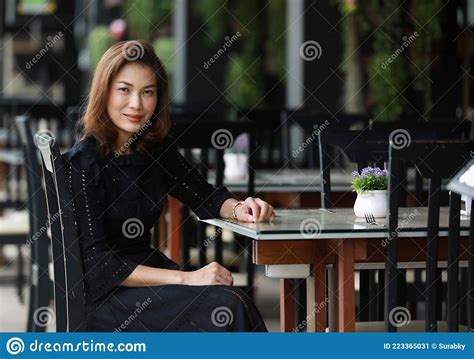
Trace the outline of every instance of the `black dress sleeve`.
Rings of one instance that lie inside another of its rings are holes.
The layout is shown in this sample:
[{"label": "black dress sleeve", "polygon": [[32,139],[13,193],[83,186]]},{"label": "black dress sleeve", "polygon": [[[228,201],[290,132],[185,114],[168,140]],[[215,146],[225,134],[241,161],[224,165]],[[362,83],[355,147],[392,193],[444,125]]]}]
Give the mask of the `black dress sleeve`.
[{"label": "black dress sleeve", "polygon": [[77,228],[81,251],[85,286],[92,300],[96,300],[108,294],[130,275],[138,264],[126,258],[122,258],[108,246],[103,216],[105,212],[103,205],[104,191],[104,184],[101,179],[99,167],[97,163],[98,159],[86,153],[74,153],[74,148],[72,154],[65,154],[66,175],[68,182],[72,205],[75,215]]},{"label": "black dress sleeve", "polygon": [[179,152],[176,145],[174,145],[172,139],[168,138],[161,147],[157,156],[159,164],[163,169],[168,182],[168,193],[179,200],[186,205],[201,219],[220,218],[220,209],[225,201],[233,196],[225,186],[214,187],[205,180],[200,174]]}]

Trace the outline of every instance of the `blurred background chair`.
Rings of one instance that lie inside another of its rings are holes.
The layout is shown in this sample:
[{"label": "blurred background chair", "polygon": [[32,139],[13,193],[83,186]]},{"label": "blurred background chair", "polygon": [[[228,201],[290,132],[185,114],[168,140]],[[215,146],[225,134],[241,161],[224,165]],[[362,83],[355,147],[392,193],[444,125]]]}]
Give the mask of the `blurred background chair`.
[{"label": "blurred background chair", "polygon": [[[240,135],[245,134],[249,135],[248,161],[246,170],[247,174],[247,189],[244,197],[252,196],[255,190],[254,185],[255,179],[254,166],[253,162],[255,157],[254,128],[250,122],[235,122],[222,119],[218,121],[211,121],[203,115],[198,119],[189,122],[189,117],[184,119],[174,116],[171,134],[176,140],[178,147],[184,151],[184,156],[195,165],[203,177],[218,186],[225,184],[225,171],[224,152]],[[183,206],[181,210],[181,253],[180,264],[181,262],[183,269],[200,268],[214,260],[224,265],[234,272],[235,285],[244,287],[251,296],[254,280],[254,268],[252,262],[252,251],[250,239],[237,237],[233,243],[224,244],[222,231],[218,228],[212,233],[206,231],[206,225],[201,222],[196,222],[191,215],[189,207]],[[239,270],[243,270],[243,276],[238,274]],[[175,230],[171,228],[169,236]],[[196,238],[196,243],[191,239]]]},{"label": "blurred background chair", "polygon": [[47,233],[47,213],[45,199],[43,192],[40,165],[33,138],[29,116],[17,116],[15,120],[24,153],[24,161],[23,165],[26,171],[28,187],[28,199],[27,203],[29,215],[29,235],[26,244],[30,249],[30,274],[29,281],[30,289],[27,331],[45,331],[47,323],[41,320],[41,311],[45,312],[45,308],[49,307],[49,301],[51,297],[51,283],[49,273],[49,239]]}]

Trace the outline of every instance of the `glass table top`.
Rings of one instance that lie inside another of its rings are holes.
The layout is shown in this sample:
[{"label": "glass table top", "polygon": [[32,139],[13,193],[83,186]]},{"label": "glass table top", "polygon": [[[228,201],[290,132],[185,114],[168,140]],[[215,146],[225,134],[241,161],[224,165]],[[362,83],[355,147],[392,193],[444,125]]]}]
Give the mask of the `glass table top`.
[{"label": "glass table top", "polygon": [[[352,208],[337,209],[332,210],[316,209],[275,209],[276,219],[272,222],[253,223],[237,222],[221,219],[204,220],[204,222],[256,239],[318,239],[341,238],[385,238],[388,234],[388,229],[382,225],[386,224],[385,218],[376,220],[381,225],[374,225],[366,223],[365,219],[356,217]],[[427,207],[399,208],[398,237],[426,237],[427,221]],[[448,208],[443,206],[440,210],[440,236],[446,236],[448,232]],[[469,218],[461,215],[461,235],[468,235],[469,225]]]}]

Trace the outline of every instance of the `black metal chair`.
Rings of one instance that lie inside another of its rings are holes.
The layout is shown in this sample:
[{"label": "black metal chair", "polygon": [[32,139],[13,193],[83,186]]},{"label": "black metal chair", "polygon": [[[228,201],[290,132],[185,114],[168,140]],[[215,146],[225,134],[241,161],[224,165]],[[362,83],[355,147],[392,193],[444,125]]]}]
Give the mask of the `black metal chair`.
[{"label": "black metal chair", "polygon": [[[362,130],[346,130],[347,124],[340,125],[336,123],[317,132],[317,140],[319,153],[321,184],[321,208],[332,208],[336,206],[332,196],[331,179],[331,170],[335,168],[334,164],[345,163],[338,157],[342,157],[355,165],[355,169],[360,171],[364,167],[368,165],[375,165],[383,168],[388,159],[388,141],[392,138],[403,143],[419,140],[441,138],[459,138],[465,134],[466,126],[461,124],[444,122],[436,124],[414,124],[410,126],[400,127],[400,123],[388,124],[372,124]],[[359,321],[372,321],[383,317],[384,270],[378,270],[378,283],[376,283],[376,272],[372,270],[359,270],[360,279],[359,302]],[[421,283],[421,271],[414,269],[416,281],[412,284],[406,285],[405,270],[400,270],[399,287],[404,290],[399,293],[401,302],[409,293],[416,293],[413,289]],[[404,175],[402,180],[404,192],[399,193],[399,205],[406,206],[408,195],[413,190],[408,188],[408,166],[402,169]],[[419,173],[415,171],[415,181],[414,194],[415,204],[420,205],[423,200],[423,179]],[[414,295],[409,295],[411,303],[418,302]]]},{"label": "black metal chair", "polygon": [[[196,121],[180,120],[174,116],[171,134],[176,139],[178,147],[185,150],[185,157],[192,162],[191,149],[200,149],[200,158],[196,165],[204,178],[209,179],[210,157],[211,150],[215,153],[215,186],[224,185],[224,172],[225,168],[224,157],[224,152],[229,143],[224,141],[237,138],[240,134],[249,133],[250,141],[248,168],[247,196],[253,196],[255,190],[254,185],[255,181],[254,164],[255,153],[254,128],[250,122],[245,123],[226,121],[216,121],[202,120]],[[189,269],[190,262],[190,239],[197,236],[197,244],[199,251],[198,267],[207,265],[206,242],[206,226],[202,223],[197,223],[197,233],[190,216],[190,209],[183,205],[181,214],[182,222],[182,234],[181,257],[184,269]],[[251,240],[244,238],[239,238],[244,256],[245,260],[246,288],[251,296],[254,280],[254,267],[252,263],[252,255]],[[213,239],[215,250],[215,261],[223,263],[223,251],[222,230],[216,230]],[[217,137],[221,135],[225,137],[222,148]]]},{"label": "black metal chair", "polygon": [[283,130],[285,157],[288,165],[295,165],[294,156],[291,150],[291,126],[296,126],[302,130],[307,147],[307,149],[302,153],[297,154],[303,157],[302,164],[303,167],[316,168],[319,161],[318,145],[317,140],[314,135],[323,132],[329,128],[333,130],[348,130],[355,126],[358,128],[367,128],[369,123],[369,116],[365,114],[338,114],[334,115],[329,113],[323,113],[308,109],[304,109],[283,110],[281,116],[281,121]]},{"label": "black metal chair", "polygon": [[69,130],[73,125],[72,121],[63,121],[69,117],[66,109],[51,103],[43,103],[39,101],[26,101],[22,99],[0,99],[0,118],[2,123],[0,127],[0,172],[4,171],[2,176],[3,183],[0,182],[1,191],[0,208],[0,246],[12,244],[18,246],[18,252],[16,284],[18,294],[21,302],[23,302],[23,289],[26,279],[24,272],[24,259],[21,247],[28,243],[26,242],[32,227],[28,227],[27,212],[29,195],[28,191],[29,183],[27,168],[23,165],[24,157],[20,138],[16,129],[15,118],[21,112],[36,120],[31,125],[37,129],[42,121],[45,127],[54,128],[56,132],[61,134],[59,139],[62,144],[71,145],[73,132]]},{"label": "black metal chair", "polygon": [[40,166],[36,150],[30,125],[30,119],[26,116],[17,116],[15,120],[21,142],[23,147],[24,157],[24,166],[26,173],[28,188],[28,200],[29,222],[30,234],[26,244],[31,248],[30,273],[30,291],[27,332],[40,332],[45,331],[47,322],[41,321],[38,315],[49,305],[51,282],[49,276],[49,240],[47,234],[47,213],[45,199],[42,192]]},{"label": "black metal chair", "polygon": [[51,231],[52,253],[54,272],[54,291],[56,322],[56,332],[74,332],[86,330],[86,321],[83,276],[81,255],[74,215],[67,186],[64,168],[58,145],[53,138],[46,134],[36,135],[36,143],[41,153],[43,173],[45,184],[49,224]]},{"label": "black metal chair", "polygon": [[[442,186],[442,180],[451,177],[467,163],[474,148],[474,141],[412,141],[408,146],[400,148],[391,141],[390,147],[389,166],[389,202],[387,250],[385,268],[385,327],[387,331],[396,331],[394,323],[389,320],[389,314],[398,306],[397,295],[399,270],[397,266],[398,218],[399,203],[398,199],[399,193],[403,189],[400,182],[403,177],[403,167],[409,164],[413,164],[423,177],[429,179],[427,238],[426,247],[426,316],[425,327],[426,331],[437,331],[440,273],[438,265],[438,242],[439,220]],[[460,195],[451,192],[449,210],[449,238],[447,298],[448,322],[449,331],[457,331],[459,323],[458,311],[459,307],[459,285],[458,281],[459,263]],[[474,270],[471,258],[469,272]],[[473,322],[471,317],[470,327],[472,331]],[[471,295],[470,302],[471,309],[473,299]],[[473,289],[471,280],[469,291]],[[473,248],[471,239],[471,257]]]},{"label": "black metal chair", "polygon": [[283,167],[286,153],[283,148],[287,140],[286,137],[284,122],[282,122],[282,108],[256,108],[248,110],[239,110],[238,116],[241,121],[252,123],[255,128],[257,153],[254,160],[256,168],[261,169],[277,169]]}]

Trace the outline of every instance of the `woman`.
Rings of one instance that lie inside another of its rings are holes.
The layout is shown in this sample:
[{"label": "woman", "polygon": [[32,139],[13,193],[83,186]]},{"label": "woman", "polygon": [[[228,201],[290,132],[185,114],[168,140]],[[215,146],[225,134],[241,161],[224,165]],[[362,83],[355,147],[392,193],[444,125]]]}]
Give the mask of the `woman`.
[{"label": "woman", "polygon": [[83,136],[64,157],[81,246],[84,275],[88,329],[92,331],[266,331],[262,318],[252,302],[240,289],[234,288],[231,273],[218,263],[212,263],[196,271],[185,272],[158,250],[150,248],[150,230],[159,218],[168,193],[187,205],[201,218],[230,217],[240,221],[265,221],[274,216],[272,207],[261,199],[248,198],[242,202],[235,200],[224,187],[215,188],[206,182],[179,153],[168,133],[170,126],[167,79],[162,65],[150,45],[139,40],[117,43],[104,54],[94,73],[88,105],[82,120]]}]

